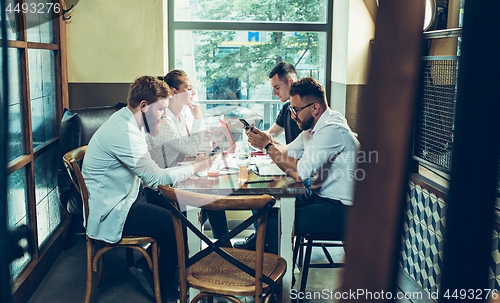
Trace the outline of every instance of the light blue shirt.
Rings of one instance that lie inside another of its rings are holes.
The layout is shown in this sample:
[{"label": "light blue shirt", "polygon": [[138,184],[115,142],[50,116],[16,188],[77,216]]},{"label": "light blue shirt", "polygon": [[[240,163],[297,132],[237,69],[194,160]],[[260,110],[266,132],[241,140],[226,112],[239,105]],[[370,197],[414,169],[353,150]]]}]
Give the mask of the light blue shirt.
[{"label": "light blue shirt", "polygon": [[312,178],[310,189],[318,195],[322,197],[339,200],[346,205],[352,205],[354,186],[354,176],[356,165],[357,153],[360,145],[347,123],[346,119],[338,112],[327,108],[315,125],[311,130],[303,131],[294,141],[287,145],[287,149],[288,155],[298,160],[297,169],[299,175],[303,181]]},{"label": "light blue shirt", "polygon": [[83,163],[82,172],[89,194],[89,211],[88,222],[84,222],[88,236],[92,238],[101,240],[111,243],[117,243],[122,237],[122,231],[129,211],[138,196],[141,180],[148,186],[156,189],[159,184],[170,185],[186,179],[194,173],[193,165],[170,169],[162,169],[152,160],[147,148],[144,128],[139,128],[137,122],[129,108],[124,107],[109,118],[95,133],[89,143]]}]

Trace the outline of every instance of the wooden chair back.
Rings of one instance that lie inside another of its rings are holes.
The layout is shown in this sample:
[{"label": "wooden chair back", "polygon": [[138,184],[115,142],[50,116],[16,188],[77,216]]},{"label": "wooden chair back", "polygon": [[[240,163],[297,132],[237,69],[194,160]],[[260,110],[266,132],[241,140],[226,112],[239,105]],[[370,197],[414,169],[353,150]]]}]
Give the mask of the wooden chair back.
[{"label": "wooden chair back", "polygon": [[[267,213],[275,203],[274,197],[268,195],[254,196],[220,196],[187,192],[174,189],[169,186],[158,185],[161,193],[170,201],[173,221],[176,234],[178,252],[179,274],[179,281],[181,286],[180,297],[180,302],[187,302],[187,287],[198,288],[192,285],[188,285],[187,278],[187,268],[214,252],[227,261],[248,274],[255,277],[255,302],[258,303],[262,302],[263,289],[263,282],[273,287],[273,291],[276,286],[276,282],[263,274],[264,257],[265,233],[267,218]],[[179,203],[211,210],[257,210],[256,214],[249,218],[225,235],[213,243],[199,230],[192,224],[186,218],[179,210]],[[222,244],[228,241],[254,222],[258,218],[258,224],[256,245],[255,266],[255,270],[247,266],[234,258],[230,253],[235,251],[240,252],[247,252],[244,251],[220,248]],[[185,225],[203,241],[209,246],[188,259],[186,257],[185,242],[183,225]],[[226,295],[237,295],[236,292],[232,293],[230,288],[221,289],[209,289],[202,287],[205,292],[194,298],[191,302],[195,302],[203,297],[210,296],[219,293]],[[238,301],[233,297],[225,297],[234,302]]]},{"label": "wooden chair back", "polygon": [[84,207],[84,211],[85,225],[88,218],[89,210],[88,197],[88,193],[79,164],[79,161],[82,161],[84,157],[86,152],[87,146],[85,145],[71,151],[67,153],[63,156],[63,160],[67,170],[72,182],[81,195]]},{"label": "wooden chair back", "polygon": [[[139,251],[145,258],[149,266],[153,271],[155,299],[157,303],[161,303],[161,299],[158,262],[158,244],[154,238],[143,236],[124,236],[119,242],[111,244],[103,241],[93,239],[86,235],[87,257],[87,275],[85,303],[89,303],[91,299],[92,287],[92,271],[97,272],[96,285],[97,287],[101,280],[103,264],[103,254],[111,249],[120,247],[126,248],[127,254],[127,259],[128,267],[132,266],[134,262],[132,249]],[[88,221],[89,211],[88,191],[78,162],[83,160],[86,152],[87,146],[82,146],[67,153],[63,156],[63,160],[69,175],[74,185],[80,193],[83,200],[85,224],[86,225]],[[150,243],[152,247],[152,256],[150,256],[143,247]],[[94,252],[94,243],[99,243],[99,248]]]}]

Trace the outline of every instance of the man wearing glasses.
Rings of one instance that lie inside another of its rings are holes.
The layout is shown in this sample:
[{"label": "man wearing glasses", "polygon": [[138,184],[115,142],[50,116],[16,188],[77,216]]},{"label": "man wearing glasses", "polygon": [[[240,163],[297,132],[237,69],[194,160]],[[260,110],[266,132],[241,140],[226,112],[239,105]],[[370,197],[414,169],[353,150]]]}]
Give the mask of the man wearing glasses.
[{"label": "man wearing glasses", "polygon": [[[302,132],[294,141],[284,146],[277,144],[269,135],[254,128],[247,131],[250,144],[257,148],[266,150],[271,158],[281,169],[298,182],[302,182],[308,179],[312,179],[311,185],[304,195],[298,195],[296,201],[295,228],[296,234],[317,233],[343,233],[347,211],[353,200],[355,162],[359,148],[359,143],[348,125],[346,120],[340,113],[329,108],[327,104],[325,91],[322,85],[315,79],[308,77],[293,83],[290,87],[290,108],[291,116],[297,123]],[[277,211],[269,214],[266,238],[269,252],[278,254],[278,238]]]}]

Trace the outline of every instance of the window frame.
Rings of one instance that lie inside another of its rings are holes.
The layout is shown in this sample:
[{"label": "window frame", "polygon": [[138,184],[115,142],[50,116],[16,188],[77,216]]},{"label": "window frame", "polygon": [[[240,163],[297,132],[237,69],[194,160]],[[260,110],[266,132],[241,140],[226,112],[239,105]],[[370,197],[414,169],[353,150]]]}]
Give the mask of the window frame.
[{"label": "window frame", "polygon": [[[52,3],[59,3],[61,8],[59,14],[53,11],[52,28],[53,41],[49,43],[28,41],[26,14],[19,13],[16,20],[19,31],[16,40],[0,39],[0,44],[7,42],[8,49],[16,49],[20,51],[20,68],[21,102],[20,106],[22,141],[22,155],[7,162],[7,177],[19,170],[24,170],[25,176],[26,202],[27,200],[26,211],[27,223],[33,232],[34,250],[29,261],[13,280],[12,294],[15,301],[27,301],[41,282],[62,249],[63,235],[69,221],[67,212],[61,211],[61,220],[59,224],[48,236],[43,244],[39,246],[38,241],[37,206],[35,186],[35,160],[59,144],[60,121],[63,113],[63,108],[68,106],[67,59],[67,55],[65,23],[63,18],[65,5],[64,0],[56,0]],[[31,49],[55,51],[54,57],[55,103],[56,122],[55,127],[55,136],[40,146],[33,148],[33,138],[30,91],[29,74],[30,69],[28,53]],[[21,5],[27,1],[24,0],[15,0],[14,3]]]},{"label": "window frame", "polygon": [[175,30],[206,31],[257,31],[280,32],[321,32],[326,34],[326,59],[327,65],[325,69],[325,88],[328,101],[330,102],[331,90],[332,57],[333,45],[333,0],[326,0],[326,23],[310,22],[281,22],[277,23],[273,22],[263,22],[261,21],[253,22],[213,21],[175,21],[175,1],[164,0],[167,4],[168,46],[167,44],[168,60],[167,69],[171,70],[175,68]]}]

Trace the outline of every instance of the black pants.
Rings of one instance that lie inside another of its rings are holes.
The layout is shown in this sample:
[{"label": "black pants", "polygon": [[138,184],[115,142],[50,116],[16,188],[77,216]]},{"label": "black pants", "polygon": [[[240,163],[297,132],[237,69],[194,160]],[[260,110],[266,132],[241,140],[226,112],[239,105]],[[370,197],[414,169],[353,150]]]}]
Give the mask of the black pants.
[{"label": "black pants", "polygon": [[[318,233],[343,233],[347,214],[349,207],[337,200],[320,197],[308,189],[306,189],[306,194],[296,196],[295,225],[295,234]],[[268,224],[266,230],[266,241],[268,252],[278,254],[278,209],[272,209],[268,215]],[[286,226],[282,228],[292,228]]]},{"label": "black pants", "polygon": [[211,227],[214,239],[218,239],[227,233],[228,233],[228,228],[226,215],[225,211],[209,210],[202,210],[202,225],[206,223],[207,219],[209,220]]},{"label": "black pants", "polygon": [[159,192],[146,188],[140,190],[138,197],[132,206],[128,214],[123,231],[123,235],[147,236],[153,238],[157,241],[160,250],[159,261],[159,272],[161,280],[168,283],[174,283],[175,279],[175,274],[177,267],[177,251],[175,235],[171,212],[168,209],[167,203],[170,203]]}]

